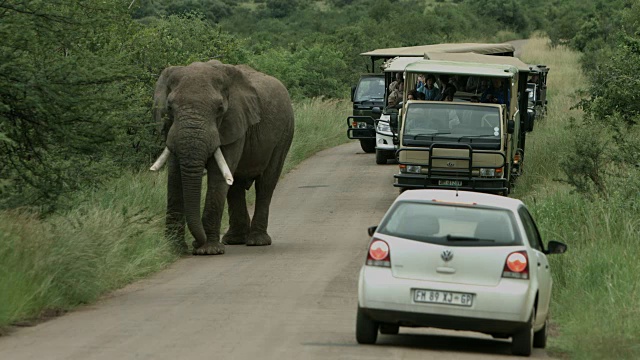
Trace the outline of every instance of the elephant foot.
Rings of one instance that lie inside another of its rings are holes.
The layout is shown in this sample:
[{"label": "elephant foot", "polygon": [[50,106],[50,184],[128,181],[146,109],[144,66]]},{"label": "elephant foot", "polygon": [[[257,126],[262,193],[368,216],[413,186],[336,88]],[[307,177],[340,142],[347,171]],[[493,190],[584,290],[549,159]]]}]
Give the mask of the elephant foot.
[{"label": "elephant foot", "polygon": [[272,241],[270,237],[267,233],[251,233],[248,238],[246,244],[248,246],[264,246],[271,245]]},{"label": "elephant foot", "polygon": [[226,245],[243,245],[247,243],[247,238],[248,238],[246,234],[243,234],[228,232],[223,236],[222,241],[222,243]]},{"label": "elephant foot", "polygon": [[217,255],[224,254],[225,250],[225,245],[219,242],[207,242],[202,245],[198,246],[194,244],[193,255]]}]

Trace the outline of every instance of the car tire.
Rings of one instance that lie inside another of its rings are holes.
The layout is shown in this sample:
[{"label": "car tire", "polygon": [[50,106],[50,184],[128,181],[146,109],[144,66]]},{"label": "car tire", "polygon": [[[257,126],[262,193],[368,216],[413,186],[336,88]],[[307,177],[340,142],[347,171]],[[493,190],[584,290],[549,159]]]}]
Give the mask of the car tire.
[{"label": "car tire", "polygon": [[535,348],[545,348],[546,346],[548,334],[547,332],[548,326],[548,319],[546,319],[543,328],[534,333],[533,346]]},{"label": "car tire", "polygon": [[535,309],[533,309],[529,320],[527,325],[514,334],[512,336],[512,354],[522,356],[530,356],[533,346],[534,332],[533,327],[535,316]]},{"label": "car tire", "polygon": [[388,157],[386,153],[386,151],[382,150],[376,149],[376,164],[380,165],[383,164],[387,164],[387,161]]},{"label": "car tire", "polygon": [[368,317],[360,307],[358,307],[356,323],[356,339],[358,343],[363,344],[375,344],[378,334],[379,324]]},{"label": "car tire", "polygon": [[399,332],[399,325],[393,324],[380,324],[379,326],[379,330],[381,334],[390,335],[397,335]]},{"label": "car tire", "polygon": [[373,153],[376,151],[375,146],[375,139],[361,139],[360,142],[361,147],[364,152],[367,153]]}]

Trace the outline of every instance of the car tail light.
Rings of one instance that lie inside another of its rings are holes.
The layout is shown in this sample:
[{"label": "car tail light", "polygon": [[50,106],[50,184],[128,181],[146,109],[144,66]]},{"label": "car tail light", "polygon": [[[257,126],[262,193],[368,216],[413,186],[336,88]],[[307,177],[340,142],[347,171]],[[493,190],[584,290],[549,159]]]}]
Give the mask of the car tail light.
[{"label": "car tail light", "polygon": [[385,241],[374,239],[371,243],[369,249],[366,262],[366,265],[375,266],[386,267],[390,267],[390,250],[388,245]]},{"label": "car tail light", "polygon": [[512,252],[507,258],[504,267],[502,277],[508,278],[525,279],[529,279],[529,265],[527,253],[524,251]]}]

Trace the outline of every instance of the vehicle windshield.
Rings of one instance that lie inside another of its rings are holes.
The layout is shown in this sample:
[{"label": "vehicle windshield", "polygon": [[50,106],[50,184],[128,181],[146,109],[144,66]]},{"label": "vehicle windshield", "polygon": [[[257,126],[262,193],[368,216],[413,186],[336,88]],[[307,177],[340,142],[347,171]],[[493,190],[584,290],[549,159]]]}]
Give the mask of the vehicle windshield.
[{"label": "vehicle windshield", "polygon": [[521,241],[515,226],[515,219],[512,213],[505,210],[480,207],[476,205],[460,206],[445,203],[441,204],[407,201],[401,201],[396,203],[377,230],[379,233],[422,242],[455,246],[501,246],[522,245]]},{"label": "vehicle windshield", "polygon": [[354,98],[355,102],[369,101],[371,100],[382,101],[384,98],[385,85],[384,78],[380,77],[365,77],[360,79]]},{"label": "vehicle windshield", "polygon": [[475,105],[471,103],[465,104],[446,102],[441,103],[414,103],[408,105],[405,119],[404,138],[416,140],[428,138],[436,136],[441,137],[449,137],[455,140],[479,138],[500,140],[500,108]]}]

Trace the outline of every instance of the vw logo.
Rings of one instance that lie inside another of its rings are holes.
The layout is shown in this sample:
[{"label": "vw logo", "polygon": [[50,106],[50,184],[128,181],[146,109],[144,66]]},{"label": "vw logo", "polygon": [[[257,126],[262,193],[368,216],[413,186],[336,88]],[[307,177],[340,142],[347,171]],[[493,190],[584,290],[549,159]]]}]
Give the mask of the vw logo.
[{"label": "vw logo", "polygon": [[455,163],[451,162],[447,162],[447,164],[445,164],[449,167],[451,167],[455,166]]},{"label": "vw logo", "polygon": [[453,253],[452,251],[447,249],[442,252],[441,257],[444,262],[446,262],[450,261],[453,257]]}]

